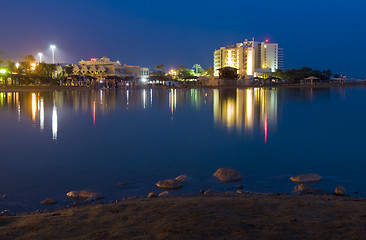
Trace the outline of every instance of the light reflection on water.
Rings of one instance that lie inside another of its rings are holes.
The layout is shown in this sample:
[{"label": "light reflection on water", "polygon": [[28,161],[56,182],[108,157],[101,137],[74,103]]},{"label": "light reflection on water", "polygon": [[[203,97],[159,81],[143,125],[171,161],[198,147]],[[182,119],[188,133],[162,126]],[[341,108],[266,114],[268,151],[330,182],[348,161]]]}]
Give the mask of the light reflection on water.
[{"label": "light reflection on water", "polygon": [[[0,161],[0,195],[5,193],[15,197],[0,202],[0,208],[14,207],[14,211],[39,208],[39,201],[49,197],[59,198],[60,206],[68,202],[64,193],[71,190],[88,189],[102,192],[108,200],[119,199],[123,196],[134,195],[144,196],[149,191],[160,191],[154,187],[155,181],[185,173],[194,177],[195,181],[182,189],[180,193],[196,193],[202,188],[216,188],[221,191],[231,190],[230,185],[217,183],[211,175],[218,167],[227,166],[234,167],[245,174],[244,186],[250,191],[291,192],[293,187],[287,178],[293,174],[316,172],[324,176],[324,181],[318,185],[329,190],[335,185],[347,183],[350,189],[360,191],[359,187],[366,183],[363,170],[366,164],[362,159],[362,143],[366,129],[361,119],[366,116],[360,109],[366,108],[365,89],[278,89],[250,88],[244,89],[224,88],[220,89],[156,89],[100,90],[40,92],[0,92],[0,129],[3,137],[0,143],[0,151],[3,155]],[[136,185],[122,190],[114,187],[118,181],[137,181]],[[355,170],[350,163],[361,166]]]}]

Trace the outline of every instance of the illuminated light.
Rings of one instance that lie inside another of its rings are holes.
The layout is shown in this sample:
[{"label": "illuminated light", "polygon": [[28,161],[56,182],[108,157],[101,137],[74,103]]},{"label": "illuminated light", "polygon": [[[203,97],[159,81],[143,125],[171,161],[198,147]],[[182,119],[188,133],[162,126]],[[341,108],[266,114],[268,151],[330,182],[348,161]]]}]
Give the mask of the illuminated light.
[{"label": "illuminated light", "polygon": [[41,53],[38,53],[39,59],[39,61],[41,64],[42,60],[43,53],[39,52]]},{"label": "illuminated light", "polygon": [[150,89],[150,105],[152,105],[153,101],[153,91],[154,90]]},{"label": "illuminated light", "polygon": [[0,69],[0,73],[3,74],[5,74],[7,72],[6,69]]},{"label": "illuminated light", "polygon": [[35,69],[37,64],[35,63],[31,63],[30,66],[31,64],[31,68],[30,68],[33,72]]},{"label": "illuminated light", "polygon": [[144,89],[143,92],[143,107],[145,110],[146,106],[146,89]]},{"label": "illuminated light", "polygon": [[21,63],[16,62],[18,63],[15,64],[16,68],[19,68],[20,64]]},{"label": "illuminated light", "polygon": [[91,58],[91,61],[94,62],[95,62],[96,59],[95,58]]},{"label": "illuminated light", "polygon": [[266,39],[265,42],[268,43],[269,41],[269,39]]},{"label": "illuminated light", "polygon": [[142,78],[141,80],[144,84],[145,82],[146,84],[147,80],[146,78]]},{"label": "illuminated light", "polygon": [[50,45],[51,51],[52,49],[52,54],[53,64],[55,64],[55,52],[56,46],[54,45]]}]

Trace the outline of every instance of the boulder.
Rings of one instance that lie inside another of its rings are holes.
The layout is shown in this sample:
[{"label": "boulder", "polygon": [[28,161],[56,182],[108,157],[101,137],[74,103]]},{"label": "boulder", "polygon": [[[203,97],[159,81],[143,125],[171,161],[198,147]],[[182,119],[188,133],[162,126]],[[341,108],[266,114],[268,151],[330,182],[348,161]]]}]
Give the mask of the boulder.
[{"label": "boulder", "polygon": [[82,190],[80,191],[71,191],[67,193],[67,196],[74,200],[80,200],[85,201],[89,199],[94,200],[98,200],[103,199],[103,196],[95,192],[85,191],[87,190]]},{"label": "boulder", "polygon": [[57,200],[53,199],[54,198],[50,198],[46,199],[40,202],[40,204],[48,205],[52,205],[57,203]]},{"label": "boulder", "polygon": [[234,169],[232,168],[219,168],[213,175],[221,181],[224,182],[235,182],[240,181],[242,180],[244,176],[240,173]]},{"label": "boulder", "polygon": [[325,191],[320,189],[314,188],[308,185],[304,184],[299,184],[294,187],[294,192],[292,193],[299,194],[308,194],[321,195],[328,194]]},{"label": "boulder", "polygon": [[302,183],[313,182],[317,182],[322,180],[322,177],[320,175],[313,173],[309,174],[304,174],[295,176],[290,178],[290,180],[296,183]]},{"label": "boulder", "polygon": [[169,192],[167,191],[163,191],[165,192],[161,192],[159,195],[159,197],[165,197],[169,195]]},{"label": "boulder", "polygon": [[346,194],[346,188],[343,186],[337,186],[335,189],[335,190],[334,194],[340,196],[345,196]]},{"label": "boulder", "polygon": [[174,178],[179,181],[183,184],[188,184],[189,182],[189,177],[187,175],[183,174],[184,175],[179,175],[178,177]]},{"label": "boulder", "polygon": [[167,189],[178,189],[182,188],[182,184],[183,185],[181,181],[174,179],[165,179],[167,180],[162,180],[156,183],[156,186],[160,187],[158,188]]},{"label": "boulder", "polygon": [[156,192],[150,192],[147,196],[149,198],[153,198],[158,196],[154,193]]}]

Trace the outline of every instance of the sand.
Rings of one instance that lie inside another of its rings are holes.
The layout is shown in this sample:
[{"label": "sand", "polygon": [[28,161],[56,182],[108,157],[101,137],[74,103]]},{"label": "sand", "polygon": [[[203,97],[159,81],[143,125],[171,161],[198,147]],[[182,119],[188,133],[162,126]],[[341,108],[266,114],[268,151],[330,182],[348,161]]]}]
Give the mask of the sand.
[{"label": "sand", "polygon": [[201,195],[191,196],[180,196],[162,197],[150,199],[136,199],[124,200],[118,203],[82,205],[48,212],[23,214],[14,216],[0,217],[0,239],[163,239],[333,239],[366,239],[366,199],[362,199],[347,197],[338,197],[330,195],[320,196],[304,195],[306,196],[246,194],[240,195],[236,194],[222,195],[205,196]]}]

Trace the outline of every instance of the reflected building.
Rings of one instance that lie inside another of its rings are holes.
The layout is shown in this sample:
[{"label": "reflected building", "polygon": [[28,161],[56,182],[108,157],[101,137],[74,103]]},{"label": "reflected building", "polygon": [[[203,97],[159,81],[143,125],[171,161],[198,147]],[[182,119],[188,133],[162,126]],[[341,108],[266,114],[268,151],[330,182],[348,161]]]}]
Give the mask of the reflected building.
[{"label": "reflected building", "polygon": [[247,88],[249,89],[213,89],[213,108],[214,120],[216,124],[223,126],[230,131],[236,131],[239,133],[252,134],[256,131],[264,134],[264,140],[267,141],[269,130],[275,130],[277,125],[277,110],[278,105],[277,100],[277,89]]}]

